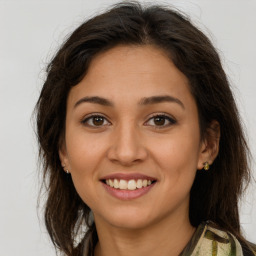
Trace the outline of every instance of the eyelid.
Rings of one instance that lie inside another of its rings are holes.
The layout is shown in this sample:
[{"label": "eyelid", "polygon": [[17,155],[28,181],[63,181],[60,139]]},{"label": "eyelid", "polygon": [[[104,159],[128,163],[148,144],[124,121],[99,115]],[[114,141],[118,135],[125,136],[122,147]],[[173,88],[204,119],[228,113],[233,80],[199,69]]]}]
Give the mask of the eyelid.
[{"label": "eyelid", "polygon": [[91,118],[96,117],[100,117],[107,121],[109,126],[111,123],[105,115],[101,113],[92,113],[90,114],[89,114],[83,117],[80,122],[84,125],[88,127],[94,128],[98,128],[106,126],[107,125],[95,126],[87,124],[87,121]]},{"label": "eyelid", "polygon": [[147,125],[146,123],[147,123],[152,119],[158,117],[163,117],[169,121],[169,124],[161,126],[154,125],[153,126],[156,129],[163,129],[168,127],[177,123],[177,121],[174,117],[169,114],[163,113],[153,113],[155,114],[151,114],[145,123],[146,124],[146,126],[152,126],[152,125]]}]

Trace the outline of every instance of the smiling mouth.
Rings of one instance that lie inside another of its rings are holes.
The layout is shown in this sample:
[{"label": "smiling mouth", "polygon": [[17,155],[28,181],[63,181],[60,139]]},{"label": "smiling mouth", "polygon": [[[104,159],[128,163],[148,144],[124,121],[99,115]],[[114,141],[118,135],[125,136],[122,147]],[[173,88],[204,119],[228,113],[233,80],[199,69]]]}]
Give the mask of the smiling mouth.
[{"label": "smiling mouth", "polygon": [[135,190],[147,187],[156,182],[156,180],[144,179],[136,179],[138,180],[132,179],[128,180],[120,179],[107,179],[105,180],[101,180],[108,186],[116,189],[123,190]]}]

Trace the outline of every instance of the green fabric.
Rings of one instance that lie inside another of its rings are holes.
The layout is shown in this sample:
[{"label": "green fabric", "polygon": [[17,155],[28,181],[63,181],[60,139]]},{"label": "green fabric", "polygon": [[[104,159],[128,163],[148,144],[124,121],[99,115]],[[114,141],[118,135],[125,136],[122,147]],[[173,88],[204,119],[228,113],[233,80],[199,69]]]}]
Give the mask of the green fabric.
[{"label": "green fabric", "polygon": [[[245,256],[242,249],[241,245],[235,237],[231,234],[227,232],[223,231],[216,227],[215,223],[209,222],[204,222],[199,226],[188,244],[180,255],[181,256],[239,256]],[[256,254],[251,253],[255,256]]]}]

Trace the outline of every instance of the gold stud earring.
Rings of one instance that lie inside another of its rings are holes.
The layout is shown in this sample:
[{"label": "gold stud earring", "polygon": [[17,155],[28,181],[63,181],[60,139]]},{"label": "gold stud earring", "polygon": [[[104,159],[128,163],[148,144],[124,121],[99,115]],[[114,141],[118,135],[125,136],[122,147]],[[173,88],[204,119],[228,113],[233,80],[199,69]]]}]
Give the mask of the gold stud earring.
[{"label": "gold stud earring", "polygon": [[210,166],[208,162],[206,162],[202,165],[204,165],[203,169],[206,171],[209,170]]}]

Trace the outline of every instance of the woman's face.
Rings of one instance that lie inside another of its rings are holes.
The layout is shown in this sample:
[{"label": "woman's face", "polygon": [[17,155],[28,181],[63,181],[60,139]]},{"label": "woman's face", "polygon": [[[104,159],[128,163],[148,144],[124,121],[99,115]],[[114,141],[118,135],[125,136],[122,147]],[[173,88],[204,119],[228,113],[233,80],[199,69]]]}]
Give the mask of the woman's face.
[{"label": "woman's face", "polygon": [[196,170],[202,168],[206,157],[205,145],[200,140],[198,113],[195,101],[189,90],[189,83],[186,77],[177,69],[164,52],[152,46],[118,46],[103,53],[94,58],[85,77],[79,84],[72,88],[68,97],[67,108],[65,142],[60,150],[60,158],[70,172],[76,189],[81,198],[93,211],[96,223],[100,222],[111,226],[127,228],[142,228],[167,218],[188,218],[189,198],[190,190],[194,180]]}]

